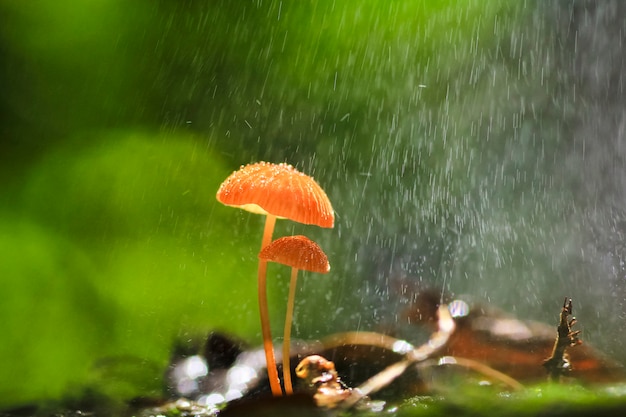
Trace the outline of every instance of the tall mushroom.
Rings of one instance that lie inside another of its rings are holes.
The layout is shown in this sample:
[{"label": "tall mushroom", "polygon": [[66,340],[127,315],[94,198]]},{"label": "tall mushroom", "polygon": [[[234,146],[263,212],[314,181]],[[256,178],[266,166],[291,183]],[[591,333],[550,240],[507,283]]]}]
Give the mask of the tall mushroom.
[{"label": "tall mushroom", "polygon": [[292,267],[287,308],[284,330],[282,364],[283,362],[283,373],[285,393],[289,395],[293,393],[291,380],[290,361],[290,338],[296,287],[297,276],[299,270],[306,270],[321,273],[329,273],[330,267],[327,257],[323,251],[316,243],[304,236],[297,235],[284,237],[276,240],[261,250],[259,254],[259,258],[266,261],[276,262]]},{"label": "tall mushroom", "polygon": [[[285,163],[275,164],[264,161],[244,166],[234,172],[221,184],[216,196],[218,201],[226,205],[240,208],[254,213],[266,215],[266,219],[261,248],[265,247],[271,242],[276,218],[287,218],[301,223],[317,225],[321,227],[332,228],[334,224],[334,213],[329,200],[322,188],[310,177],[298,171],[290,165]],[[282,395],[275,359],[272,342],[266,291],[266,261],[260,259],[258,270],[258,294],[263,343],[266,359],[268,376],[272,393],[276,396]]]}]

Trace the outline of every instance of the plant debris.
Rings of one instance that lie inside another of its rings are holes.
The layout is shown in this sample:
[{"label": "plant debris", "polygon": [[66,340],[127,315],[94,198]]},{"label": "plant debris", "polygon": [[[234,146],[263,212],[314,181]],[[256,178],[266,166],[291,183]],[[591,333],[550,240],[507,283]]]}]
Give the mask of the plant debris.
[{"label": "plant debris", "polygon": [[[572,316],[572,301],[566,299],[561,310],[555,342],[553,326],[519,320],[488,306],[472,305],[457,299],[444,305],[433,298],[433,304],[420,304],[422,319],[419,324],[433,332],[422,345],[416,346],[405,340],[387,334],[369,331],[355,331],[333,334],[316,341],[292,341],[290,352],[293,366],[290,370],[295,382],[294,395],[307,396],[313,405],[332,414],[344,410],[371,412],[377,409],[397,406],[399,402],[416,396],[457,395],[459,387],[453,388],[437,378],[455,378],[468,389],[491,386],[506,396],[525,391],[528,384],[544,381],[546,368],[552,381],[565,374],[585,384],[591,383],[623,381],[613,362],[586,344],[570,351],[570,347],[580,345],[579,332],[571,329],[577,322]],[[174,360],[168,374],[168,392],[172,400],[183,396],[204,407],[206,411],[224,408],[230,412],[247,404],[258,404],[271,395],[262,350],[249,348],[218,333],[212,333],[203,352]],[[279,401],[272,402],[270,408],[289,405]]]},{"label": "plant debris", "polygon": [[349,408],[373,393],[388,385],[404,372],[411,364],[426,360],[434,356],[447,342],[455,327],[454,322],[449,312],[447,304],[438,307],[438,329],[425,344],[416,349],[406,348],[409,344],[404,344],[403,354],[404,358],[388,366],[380,372],[370,378],[357,388],[353,390],[346,386],[340,379],[335,369],[334,363],[318,355],[309,356],[303,359],[296,368],[296,375],[300,378],[305,379],[307,386],[315,388],[314,398],[319,407],[336,408],[334,407]]},{"label": "plant debris", "polygon": [[345,384],[341,380],[335,368],[334,363],[319,355],[310,355],[303,359],[296,368],[296,375],[305,381],[306,386],[313,389],[313,397],[317,405],[321,407],[334,408],[341,402],[348,398],[351,394],[352,390]]},{"label": "plant debris", "polygon": [[557,381],[564,375],[572,370],[571,365],[567,351],[567,347],[574,347],[583,343],[579,338],[580,330],[573,331],[571,327],[577,323],[576,317],[569,318],[572,314],[572,300],[566,297],[563,304],[559,317],[559,323],[557,327],[557,337],[555,341],[551,356],[543,362],[543,366],[547,369],[550,380]]}]

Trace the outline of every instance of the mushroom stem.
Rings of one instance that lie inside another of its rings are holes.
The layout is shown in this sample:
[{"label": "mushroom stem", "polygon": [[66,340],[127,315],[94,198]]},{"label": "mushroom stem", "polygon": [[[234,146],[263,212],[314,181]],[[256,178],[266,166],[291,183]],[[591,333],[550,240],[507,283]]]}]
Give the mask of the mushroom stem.
[{"label": "mushroom stem", "polygon": [[293,392],[291,377],[290,362],[290,338],[293,314],[297,277],[299,269],[295,268],[292,268],[286,314],[284,331],[283,346],[283,353],[282,357],[284,386],[286,395],[291,395]]},{"label": "mushroom stem", "polygon": [[[282,391],[278,374],[272,340],[268,307],[266,282],[267,266],[267,261],[259,259],[258,276],[258,297],[261,325],[263,344],[266,360],[268,377],[271,390],[274,396],[282,396]],[[275,215],[267,214],[266,219],[261,249],[268,245],[271,241],[276,219]]]},{"label": "mushroom stem", "polygon": [[261,249],[262,249],[270,244],[272,240],[272,237],[276,221],[276,216],[271,214],[267,214],[264,229],[264,233],[262,239],[262,244]]}]

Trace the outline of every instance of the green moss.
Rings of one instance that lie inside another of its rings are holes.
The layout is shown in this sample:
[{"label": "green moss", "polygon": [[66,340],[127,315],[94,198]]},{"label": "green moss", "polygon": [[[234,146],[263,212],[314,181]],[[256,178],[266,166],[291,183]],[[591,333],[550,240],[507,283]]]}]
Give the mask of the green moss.
[{"label": "green moss", "polygon": [[452,415],[460,417],[473,416],[554,416],[618,415],[622,415],[626,409],[625,391],[623,386],[589,389],[574,385],[542,385],[526,389],[522,392],[504,395],[495,393],[489,390],[463,390],[456,394],[451,394],[442,399],[435,399],[431,397],[420,397],[407,400],[398,409],[398,413],[394,414],[400,417],[421,416],[435,416]]}]

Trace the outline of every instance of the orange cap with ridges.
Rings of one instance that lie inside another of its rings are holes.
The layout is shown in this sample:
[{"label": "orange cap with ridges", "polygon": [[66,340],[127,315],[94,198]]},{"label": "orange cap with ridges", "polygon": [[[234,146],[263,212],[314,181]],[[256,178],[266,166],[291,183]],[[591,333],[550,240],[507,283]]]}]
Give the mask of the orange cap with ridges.
[{"label": "orange cap with ridges", "polygon": [[326,194],[313,178],[296,170],[293,166],[284,163],[276,164],[265,162],[259,162],[241,167],[238,171],[233,172],[221,185],[217,193],[217,200],[226,205],[241,208],[248,211],[260,214],[270,214],[277,217],[286,218],[300,223],[317,225],[321,227],[332,228],[334,224],[334,213],[330,202]]},{"label": "orange cap with ridges", "polygon": [[315,242],[304,236],[300,235],[279,238],[261,250],[259,254],[259,258],[270,262],[275,262],[283,264],[299,270],[304,270],[321,273],[329,273],[330,267],[326,254]]}]

